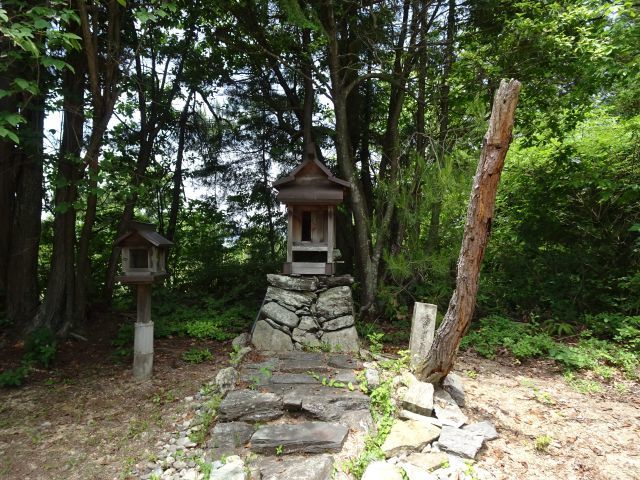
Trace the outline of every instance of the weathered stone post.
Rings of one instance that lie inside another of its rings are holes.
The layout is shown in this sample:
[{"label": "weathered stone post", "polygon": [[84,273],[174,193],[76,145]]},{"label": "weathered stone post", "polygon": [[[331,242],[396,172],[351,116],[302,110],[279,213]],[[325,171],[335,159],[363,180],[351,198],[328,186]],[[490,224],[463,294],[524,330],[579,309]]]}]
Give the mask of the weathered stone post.
[{"label": "weathered stone post", "polygon": [[153,367],[153,329],[154,325],[151,319],[151,284],[139,284],[137,287],[137,320],[135,324],[134,345],[133,377],[137,380],[146,380],[151,378]]},{"label": "weathered stone post", "polygon": [[418,364],[420,360],[424,360],[429,352],[434,339],[437,310],[437,305],[429,304],[415,301],[412,319],[411,331],[409,347],[410,351],[410,359],[412,368]]}]

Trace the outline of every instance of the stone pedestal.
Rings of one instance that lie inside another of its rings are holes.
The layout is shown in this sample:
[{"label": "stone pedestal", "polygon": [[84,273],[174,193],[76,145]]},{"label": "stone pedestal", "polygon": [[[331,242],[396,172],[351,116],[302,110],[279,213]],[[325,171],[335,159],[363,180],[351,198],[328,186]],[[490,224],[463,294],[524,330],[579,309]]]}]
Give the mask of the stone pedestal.
[{"label": "stone pedestal", "polygon": [[269,284],[264,301],[255,323],[252,334],[252,342],[257,349],[277,351],[298,350],[307,348],[330,349],[334,351],[358,351],[358,337],[355,327],[354,307],[351,289],[353,278],[349,276],[324,276],[304,277],[289,275],[270,275],[266,276]]}]

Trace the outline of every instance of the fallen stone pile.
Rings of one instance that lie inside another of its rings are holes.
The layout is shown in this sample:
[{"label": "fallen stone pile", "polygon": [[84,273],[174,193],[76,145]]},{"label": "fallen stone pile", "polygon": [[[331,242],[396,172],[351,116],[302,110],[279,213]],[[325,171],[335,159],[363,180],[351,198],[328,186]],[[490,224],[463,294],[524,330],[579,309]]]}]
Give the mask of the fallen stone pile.
[{"label": "fallen stone pile", "polygon": [[401,480],[404,473],[409,480],[492,479],[492,475],[481,469],[473,468],[474,460],[485,442],[497,438],[497,431],[491,422],[487,421],[468,424],[468,419],[460,407],[465,407],[465,397],[463,383],[458,375],[451,373],[445,380],[442,388],[436,388],[431,384],[419,381],[408,371],[392,379],[395,390],[398,417],[381,447],[386,459],[369,464],[363,476],[363,480]]},{"label": "fallen stone pile", "polygon": [[349,276],[335,276],[303,277],[269,274],[267,280],[269,285],[266,293],[264,302],[253,330],[252,341],[256,349],[264,351],[282,351],[301,350],[305,348],[317,348],[324,344],[333,351],[353,352],[358,350],[358,336],[355,328],[354,309],[351,288],[354,279]]}]

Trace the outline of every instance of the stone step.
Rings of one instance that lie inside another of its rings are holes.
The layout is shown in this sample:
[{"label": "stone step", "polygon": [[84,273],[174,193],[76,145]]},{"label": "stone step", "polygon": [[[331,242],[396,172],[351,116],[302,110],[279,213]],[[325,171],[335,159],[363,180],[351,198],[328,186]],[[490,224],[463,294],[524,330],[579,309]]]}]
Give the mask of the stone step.
[{"label": "stone step", "polygon": [[251,450],[256,453],[275,454],[312,453],[340,452],[349,431],[348,427],[336,423],[314,422],[306,422],[298,424],[281,424],[264,426],[255,432],[251,438]]},{"label": "stone step", "polygon": [[282,397],[273,393],[267,393],[250,390],[236,390],[229,393],[221,403],[218,412],[218,417],[220,421],[225,422],[235,421],[258,422],[262,422],[276,419],[283,415]]},{"label": "stone step", "polygon": [[255,462],[260,472],[260,479],[265,480],[328,480],[332,477],[334,460],[332,456],[328,455],[315,455],[310,457],[294,456],[284,458],[278,457],[271,457],[259,458]]}]

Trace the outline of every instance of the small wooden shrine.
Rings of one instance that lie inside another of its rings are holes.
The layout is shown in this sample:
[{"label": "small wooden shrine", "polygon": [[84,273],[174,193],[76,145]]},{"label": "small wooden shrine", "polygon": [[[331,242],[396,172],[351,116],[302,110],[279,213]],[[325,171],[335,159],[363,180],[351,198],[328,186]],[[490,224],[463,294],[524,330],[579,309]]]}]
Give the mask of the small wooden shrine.
[{"label": "small wooden shrine", "polygon": [[167,249],[174,244],[157,232],[153,224],[133,221],[129,224],[128,231],[114,242],[114,246],[121,248],[122,270],[122,275],[116,276],[116,281],[126,284],[137,285],[137,320],[135,324],[133,374],[135,380],[146,380],[151,377],[153,368],[153,323],[151,319],[151,286],[155,281],[163,279],[167,276],[165,261]]},{"label": "small wooden shrine", "polygon": [[289,174],[280,178],[273,183],[273,187],[278,190],[277,199],[287,207],[288,224],[287,237],[287,260],[283,267],[283,274],[322,275],[333,275],[335,271],[335,260],[334,255],[336,232],[335,228],[336,206],[343,202],[350,186],[348,182],[334,176],[330,170],[318,159],[310,148],[304,161]]},{"label": "small wooden shrine", "polygon": [[155,231],[155,225],[143,222],[131,221],[127,232],[115,241],[115,246],[121,248],[122,270],[122,275],[116,277],[117,281],[124,283],[151,283],[157,279],[161,279],[167,276],[165,261],[167,249],[174,243]]}]

